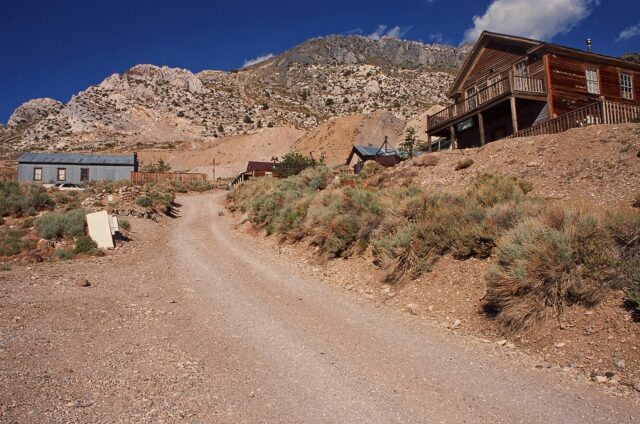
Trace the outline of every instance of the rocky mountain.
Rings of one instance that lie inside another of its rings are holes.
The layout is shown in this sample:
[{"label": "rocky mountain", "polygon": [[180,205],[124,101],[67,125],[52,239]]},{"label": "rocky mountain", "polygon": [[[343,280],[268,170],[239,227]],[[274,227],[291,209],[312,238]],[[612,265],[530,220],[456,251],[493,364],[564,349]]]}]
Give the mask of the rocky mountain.
[{"label": "rocky mountain", "polygon": [[0,151],[14,155],[25,149],[76,150],[126,149],[152,147],[170,147],[188,141],[210,141],[226,136],[256,133],[267,127],[288,127],[306,131],[315,128],[330,118],[386,110],[402,121],[415,118],[432,105],[446,101],[444,93],[453,80],[453,72],[469,51],[469,46],[456,47],[426,44],[384,37],[376,41],[360,36],[329,36],[310,40],[264,62],[236,71],[205,71],[195,74],[188,70],[150,65],[137,65],[122,74],[115,74],[75,95],[65,104],[52,99],[34,99],[17,108],[5,127],[0,125]]}]

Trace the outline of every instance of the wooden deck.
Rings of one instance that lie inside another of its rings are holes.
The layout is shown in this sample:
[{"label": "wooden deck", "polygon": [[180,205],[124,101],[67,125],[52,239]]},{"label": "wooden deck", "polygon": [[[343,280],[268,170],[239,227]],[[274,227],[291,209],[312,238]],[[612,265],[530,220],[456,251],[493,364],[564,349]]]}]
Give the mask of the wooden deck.
[{"label": "wooden deck", "polygon": [[428,117],[428,128],[434,128],[475,110],[497,98],[507,94],[526,94],[540,96],[547,95],[543,78],[531,78],[516,76],[509,72],[501,77],[498,81],[478,91],[476,95],[452,105],[433,115]]},{"label": "wooden deck", "polygon": [[601,100],[553,119],[547,121],[519,131],[505,138],[515,138],[539,135],[560,133],[571,129],[590,125],[607,124],[620,124],[629,122],[634,119],[640,118],[640,105],[631,105],[605,100]]}]

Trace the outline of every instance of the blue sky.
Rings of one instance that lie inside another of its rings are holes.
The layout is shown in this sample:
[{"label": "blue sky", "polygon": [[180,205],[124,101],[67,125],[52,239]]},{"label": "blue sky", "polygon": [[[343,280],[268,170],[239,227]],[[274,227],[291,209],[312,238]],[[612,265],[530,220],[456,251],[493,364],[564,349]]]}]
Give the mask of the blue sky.
[{"label": "blue sky", "polygon": [[5,0],[0,9],[0,122],[6,122],[12,111],[24,101],[37,97],[50,97],[66,102],[74,94],[116,72],[122,73],[135,64],[148,63],[186,68],[195,72],[205,69],[236,69],[251,59],[281,52],[312,37],[330,34],[358,33],[373,37],[386,35],[427,42],[438,41],[456,45],[485,29],[547,39],[565,45],[582,48],[586,37],[594,38],[594,51],[617,56],[628,51],[640,51],[640,0],[409,0],[383,1],[374,0],[260,1],[165,1],[63,1]]}]

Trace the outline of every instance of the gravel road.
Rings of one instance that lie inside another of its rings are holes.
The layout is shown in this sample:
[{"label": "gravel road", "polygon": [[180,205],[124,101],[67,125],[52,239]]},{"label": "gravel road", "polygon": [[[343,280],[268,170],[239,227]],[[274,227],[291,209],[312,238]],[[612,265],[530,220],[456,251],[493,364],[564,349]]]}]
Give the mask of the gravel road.
[{"label": "gravel road", "polygon": [[234,226],[234,219],[222,213],[224,193],[181,196],[179,217],[159,223],[133,219],[133,241],[104,257],[14,266],[0,273],[0,423],[518,423],[640,423],[638,395],[620,398],[603,393],[600,387],[570,378],[568,374],[535,369],[536,362],[526,355],[504,357],[502,351],[517,352],[445,329],[431,321],[379,304],[309,275],[308,269],[297,267],[293,257],[274,252]]},{"label": "gravel road", "polygon": [[498,423],[605,423],[639,422],[640,412],[633,404],[598,392],[589,387],[569,387],[551,376],[493,355],[487,349],[443,329],[385,307],[379,307],[326,284],[303,277],[294,263],[283,263],[278,257],[253,246],[248,237],[235,231],[229,218],[221,215],[223,194],[180,197],[182,211],[171,231],[171,269],[180,285],[191,293],[192,304],[201,323],[211,335],[206,348],[211,358],[211,378],[219,395],[231,408],[234,422],[331,422]]}]

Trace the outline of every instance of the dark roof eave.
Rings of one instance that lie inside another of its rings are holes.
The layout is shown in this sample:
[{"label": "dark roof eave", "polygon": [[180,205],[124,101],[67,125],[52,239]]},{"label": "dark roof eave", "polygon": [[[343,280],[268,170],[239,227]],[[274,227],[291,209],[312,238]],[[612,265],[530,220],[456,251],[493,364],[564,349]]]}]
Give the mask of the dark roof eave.
[{"label": "dark roof eave", "polygon": [[514,42],[522,44],[530,44],[534,47],[543,42],[528,38],[515,36],[487,31],[483,31],[476,42],[473,48],[467,57],[457,76],[447,94],[450,99],[457,91],[457,89],[462,79],[467,73],[480,49],[486,42],[486,40],[493,39],[497,39]]},{"label": "dark roof eave", "polygon": [[526,52],[529,54],[538,53],[542,51],[548,51],[592,61],[597,61],[632,69],[640,72],[640,64],[611,56],[591,52],[583,51],[578,49],[551,43],[542,43],[541,45],[533,47]]}]

